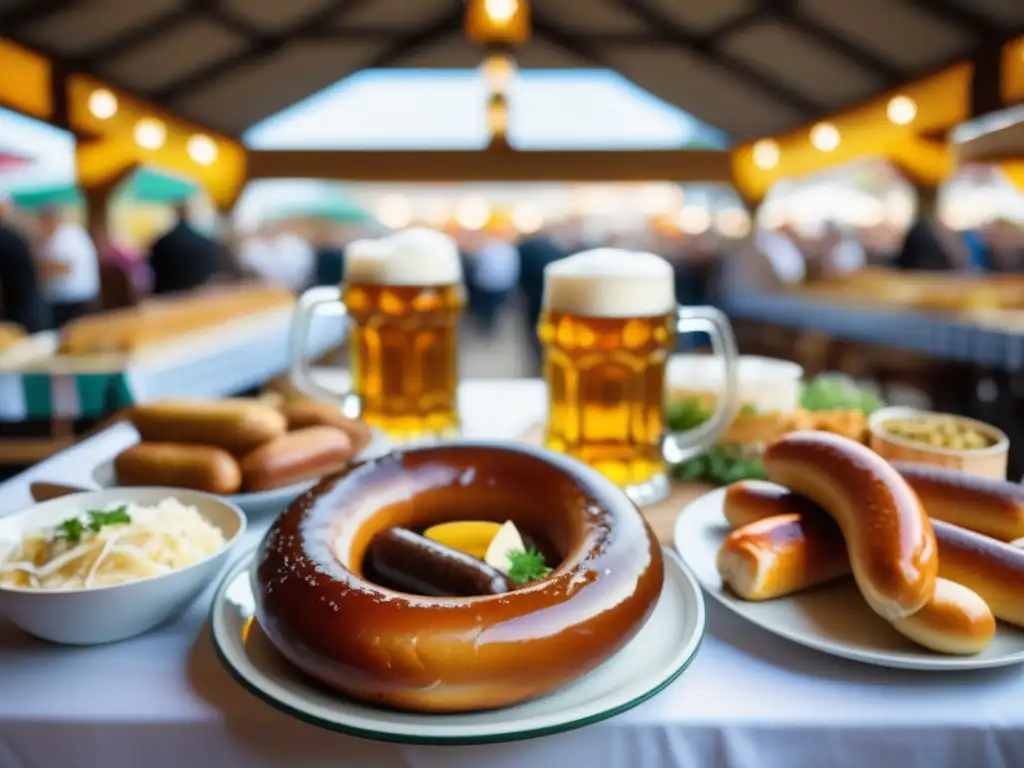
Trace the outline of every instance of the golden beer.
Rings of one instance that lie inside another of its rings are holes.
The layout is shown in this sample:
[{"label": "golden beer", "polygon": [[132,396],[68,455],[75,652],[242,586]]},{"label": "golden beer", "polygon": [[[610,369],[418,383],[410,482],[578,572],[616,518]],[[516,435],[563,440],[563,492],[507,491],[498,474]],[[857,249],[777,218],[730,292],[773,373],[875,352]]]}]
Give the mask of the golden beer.
[{"label": "golden beer", "polygon": [[[677,457],[707,446],[727,424],[722,418],[733,403],[735,346],[726,320],[713,308],[677,308],[672,265],[654,254],[600,249],[581,253],[551,264],[545,270],[544,300],[538,331],[544,350],[544,375],[548,388],[548,415],[545,432],[545,446],[584,461],[625,489],[638,504],[650,503],[667,494],[668,483],[665,471],[666,444]],[[678,329],[707,331],[726,361],[726,389],[713,424],[690,441],[687,435],[667,435],[665,419],[665,374]]]},{"label": "golden beer", "polygon": [[425,433],[440,435],[457,432],[459,424],[457,409],[457,331],[465,300],[462,285],[389,286],[346,283],[341,296],[351,321],[349,341],[353,393],[360,399],[362,419],[396,437],[414,437]]},{"label": "golden beer", "polygon": [[[291,346],[291,379],[299,390],[317,398],[341,400],[346,414],[359,417],[399,441],[446,436],[458,432],[457,391],[457,334],[465,299],[460,255],[454,241],[437,231],[415,227],[378,240],[355,241],[346,248],[345,281],[339,288],[321,287],[308,290],[300,297],[293,318]],[[335,391],[318,382],[304,353],[313,317],[320,312],[347,315],[352,380],[349,391]]]}]

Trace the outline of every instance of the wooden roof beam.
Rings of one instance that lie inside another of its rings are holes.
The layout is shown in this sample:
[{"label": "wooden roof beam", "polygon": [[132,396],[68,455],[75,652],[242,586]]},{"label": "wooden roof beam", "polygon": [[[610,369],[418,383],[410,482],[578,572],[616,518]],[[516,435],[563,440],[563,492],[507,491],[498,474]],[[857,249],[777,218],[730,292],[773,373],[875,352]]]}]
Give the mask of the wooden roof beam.
[{"label": "wooden roof beam", "polygon": [[461,29],[464,11],[460,4],[419,28],[396,36],[393,42],[363,65],[361,69],[374,69],[392,66],[409,54]]},{"label": "wooden roof beam", "polygon": [[154,99],[163,103],[171,103],[201,85],[220,78],[240,66],[250,66],[284,48],[287,43],[295,39],[304,37],[312,31],[318,30],[367,0],[334,0],[328,6],[302,21],[276,33],[257,40],[240,53],[204,67],[176,81],[152,94]]},{"label": "wooden roof beam", "polygon": [[823,107],[797,91],[766,75],[758,68],[718,54],[709,40],[680,26],[672,19],[644,0],[618,0],[619,5],[647,24],[652,29],[660,30],[666,40],[727,72],[733,76],[762,91],[809,119],[824,111]]},{"label": "wooden roof beam", "polygon": [[44,19],[48,16],[76,5],[76,0],[35,0],[35,2],[23,4],[5,12],[0,12],[0,33],[9,33]]}]

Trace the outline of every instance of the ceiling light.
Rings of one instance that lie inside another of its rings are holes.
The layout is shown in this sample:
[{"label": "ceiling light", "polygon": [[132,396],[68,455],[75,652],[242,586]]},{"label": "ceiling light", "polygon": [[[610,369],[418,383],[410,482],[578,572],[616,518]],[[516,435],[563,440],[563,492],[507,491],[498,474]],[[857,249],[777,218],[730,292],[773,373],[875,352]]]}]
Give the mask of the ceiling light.
[{"label": "ceiling light", "polygon": [[778,145],[775,141],[768,139],[763,139],[754,143],[753,150],[753,162],[759,168],[765,170],[770,170],[778,165],[780,158],[780,150]]},{"label": "ceiling light", "polygon": [[486,83],[492,93],[506,93],[516,73],[516,65],[514,60],[511,56],[501,53],[497,53],[489,56],[484,60],[481,66],[481,72]]},{"label": "ceiling light", "polygon": [[484,4],[485,12],[492,22],[499,24],[507,24],[515,15],[518,10],[519,4],[518,0],[485,0]]},{"label": "ceiling light", "polygon": [[166,128],[162,121],[152,118],[144,118],[139,120],[134,129],[134,137],[137,144],[144,149],[151,150],[158,150],[163,146],[166,140]]},{"label": "ceiling light", "polygon": [[200,134],[196,134],[189,138],[187,145],[187,151],[191,158],[200,165],[211,165],[216,161],[219,151],[217,144],[210,137]]},{"label": "ceiling light", "polygon": [[889,120],[896,125],[907,125],[914,121],[918,112],[916,102],[911,98],[904,95],[898,95],[889,100],[887,107],[887,115]]},{"label": "ceiling light", "polygon": [[468,198],[458,205],[455,215],[458,224],[464,229],[473,231],[482,229],[490,219],[491,213],[489,206],[482,200],[478,198]]},{"label": "ceiling light", "polygon": [[838,130],[833,124],[826,122],[816,124],[811,130],[810,137],[812,145],[819,150],[823,152],[830,152],[835,150],[840,144],[840,135]]},{"label": "ceiling light", "polygon": [[678,225],[680,230],[686,234],[695,235],[699,235],[705,232],[710,228],[712,221],[711,214],[705,208],[696,206],[685,206],[680,212],[678,216]]},{"label": "ceiling light", "polygon": [[523,202],[515,205],[511,213],[511,220],[515,228],[520,232],[524,234],[531,234],[540,230],[544,222],[544,218],[542,212],[534,205],[528,202]]},{"label": "ceiling light", "polygon": [[91,93],[88,99],[88,108],[91,114],[98,119],[103,120],[109,119],[115,115],[118,109],[118,101],[115,95],[110,91],[106,89],[97,89]]},{"label": "ceiling light", "polygon": [[376,211],[377,219],[386,227],[395,230],[408,226],[412,218],[411,204],[406,197],[396,194],[391,194],[381,199]]}]

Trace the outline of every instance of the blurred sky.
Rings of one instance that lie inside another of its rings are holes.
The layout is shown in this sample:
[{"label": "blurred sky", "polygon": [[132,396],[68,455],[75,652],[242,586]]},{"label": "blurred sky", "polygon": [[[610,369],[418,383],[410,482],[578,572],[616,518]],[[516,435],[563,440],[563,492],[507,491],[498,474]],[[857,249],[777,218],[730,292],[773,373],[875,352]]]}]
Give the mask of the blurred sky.
[{"label": "blurred sky", "polygon": [[[254,126],[243,136],[247,144],[259,148],[430,148],[481,148],[488,140],[485,118],[486,88],[482,76],[475,70],[368,70],[348,78]],[[519,148],[671,148],[698,142],[708,146],[724,146],[724,136],[686,113],[652,96],[616,73],[604,70],[528,70],[518,73],[509,92],[510,116],[509,141]]]}]

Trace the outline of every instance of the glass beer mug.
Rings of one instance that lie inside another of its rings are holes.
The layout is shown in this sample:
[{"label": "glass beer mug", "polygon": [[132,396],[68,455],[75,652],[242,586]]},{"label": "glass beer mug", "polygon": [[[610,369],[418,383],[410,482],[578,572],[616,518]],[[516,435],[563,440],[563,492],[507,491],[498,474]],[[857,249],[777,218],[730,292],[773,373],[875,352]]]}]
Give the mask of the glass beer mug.
[{"label": "glass beer mug", "polygon": [[[548,390],[548,413],[545,431],[545,446],[583,460],[622,487],[637,505],[648,505],[666,497],[670,488],[665,464],[681,462],[712,445],[730,424],[737,406],[736,345],[727,317],[712,307],[681,307],[676,304],[672,265],[657,255],[608,249],[583,252],[548,265],[545,270],[543,308],[537,331],[544,349],[544,376]],[[668,433],[665,420],[665,368],[680,332],[706,332],[710,337],[714,353],[722,359],[725,374],[713,416],[699,428],[683,433]]]},{"label": "glass beer mug", "polygon": [[[348,246],[345,256],[345,279],[340,287],[321,287],[308,290],[300,297],[294,313],[291,343],[291,380],[299,390],[314,398],[341,401],[346,415],[358,417],[399,441],[439,438],[459,433],[457,402],[457,332],[465,301],[461,261],[455,242],[440,232],[414,227],[382,239],[358,241]],[[341,315],[349,322],[351,385],[349,391],[336,391],[314,380],[305,353],[311,319],[317,313]]]}]

